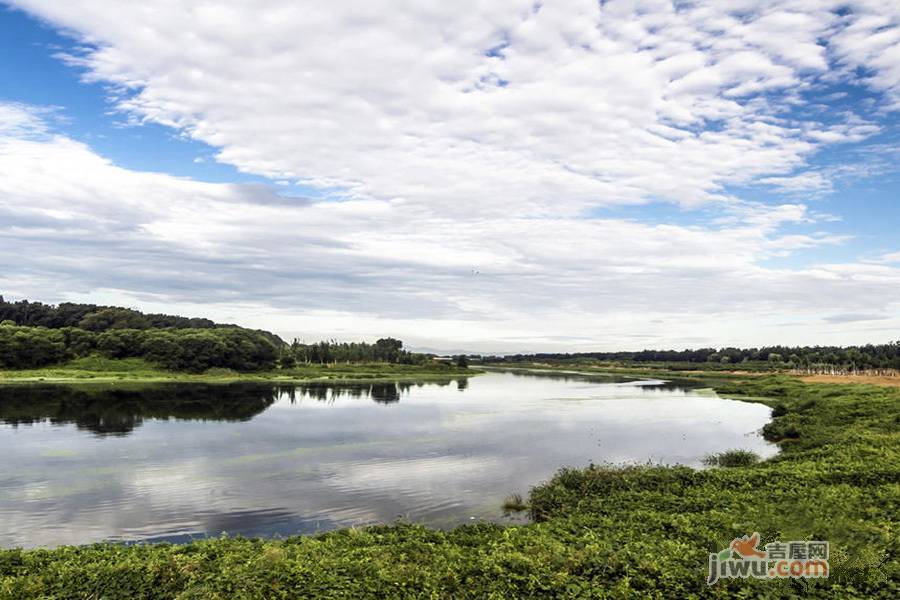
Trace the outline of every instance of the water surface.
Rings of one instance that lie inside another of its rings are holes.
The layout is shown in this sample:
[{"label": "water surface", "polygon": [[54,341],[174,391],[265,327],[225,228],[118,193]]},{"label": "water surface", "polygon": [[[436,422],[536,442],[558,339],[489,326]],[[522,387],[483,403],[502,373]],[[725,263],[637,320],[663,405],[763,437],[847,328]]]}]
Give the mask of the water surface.
[{"label": "water surface", "polygon": [[493,372],[469,379],[421,384],[309,385],[286,388],[269,385],[163,385],[117,388],[46,386],[0,387],[0,546],[51,546],[109,540],[182,540],[209,535],[288,535],[400,519],[446,527],[479,519],[504,520],[500,504],[511,492],[526,492],[564,465],[583,466],[590,462],[683,464],[697,466],[705,454],[731,448],[747,448],[767,457],[776,451],[757,434],[771,413],[764,405],[720,399],[708,390],[693,390],[657,381],[627,382],[622,380],[532,373]]}]

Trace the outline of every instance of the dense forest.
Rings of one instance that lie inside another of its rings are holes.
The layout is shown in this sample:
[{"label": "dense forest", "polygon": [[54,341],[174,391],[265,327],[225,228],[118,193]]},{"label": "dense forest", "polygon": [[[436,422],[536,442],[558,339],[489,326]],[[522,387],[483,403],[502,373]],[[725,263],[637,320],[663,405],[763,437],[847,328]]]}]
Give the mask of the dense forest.
[{"label": "dense forest", "polygon": [[0,367],[21,369],[42,367],[96,354],[108,358],[143,358],[163,368],[175,371],[201,372],[213,368],[226,368],[241,371],[256,371],[274,368],[278,358],[280,348],[265,333],[234,327],[226,327],[210,329],[113,329],[97,332],[74,327],[50,328],[42,326],[19,326],[4,320],[0,325]]},{"label": "dense forest", "polygon": [[419,364],[429,361],[430,357],[405,351],[400,340],[385,337],[374,343],[342,343],[333,341],[305,344],[298,340],[288,344],[271,332],[215,323],[211,320],[160,314],[147,314],[128,308],[69,303],[53,305],[27,301],[7,302],[0,295],[0,368],[35,368],[62,363],[74,359],[94,355],[110,358],[142,358],[165,369],[175,371],[202,372],[214,368],[225,368],[240,371],[270,370],[278,366],[289,368],[298,364],[348,362],[383,362],[407,364]]},{"label": "dense forest", "polygon": [[0,294],[0,321],[11,321],[14,325],[44,327],[53,329],[76,327],[91,331],[104,331],[108,329],[154,329],[165,328],[188,329],[212,329],[218,327],[236,327],[233,325],[221,325],[205,318],[190,318],[161,314],[145,314],[135,310],[125,308],[90,304],[66,303],[52,305],[24,300],[16,302],[7,302]]},{"label": "dense forest", "polygon": [[842,347],[832,346],[805,346],[801,347],[773,346],[757,348],[710,348],[678,350],[647,350],[627,352],[547,353],[510,355],[490,358],[490,362],[500,362],[590,360],[629,363],[690,363],[743,364],[763,362],[788,368],[818,370],[829,368],[847,370],[900,369],[900,341],[887,344]]}]

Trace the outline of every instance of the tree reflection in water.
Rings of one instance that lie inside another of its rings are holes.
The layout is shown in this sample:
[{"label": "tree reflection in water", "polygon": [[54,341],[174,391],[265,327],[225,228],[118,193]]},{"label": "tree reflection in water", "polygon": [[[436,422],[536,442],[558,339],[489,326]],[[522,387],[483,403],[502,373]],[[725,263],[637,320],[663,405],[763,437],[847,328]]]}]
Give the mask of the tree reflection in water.
[{"label": "tree reflection in water", "polygon": [[[413,387],[422,383],[384,382],[363,384],[321,382],[294,386],[248,383],[224,384],[163,384],[107,386],[81,385],[42,385],[0,386],[0,422],[15,427],[47,422],[56,425],[74,424],[77,428],[101,436],[126,436],[148,419],[165,419],[230,422],[247,421],[260,414],[282,396],[294,403],[303,398],[332,404],[341,397],[369,398],[380,404],[395,404]],[[447,386],[455,380],[449,379],[445,381],[428,381],[429,385]]]}]

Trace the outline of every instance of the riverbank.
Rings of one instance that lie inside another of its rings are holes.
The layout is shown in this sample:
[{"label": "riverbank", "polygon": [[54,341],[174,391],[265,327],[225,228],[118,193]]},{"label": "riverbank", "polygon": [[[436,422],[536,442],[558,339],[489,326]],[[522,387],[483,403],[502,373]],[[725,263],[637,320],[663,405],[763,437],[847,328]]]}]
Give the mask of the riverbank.
[{"label": "riverbank", "polygon": [[509,362],[507,363],[486,363],[480,366],[491,369],[555,372],[562,374],[608,376],[612,375],[637,379],[698,380],[738,381],[760,377],[770,377],[780,373],[773,373],[715,369],[703,370],[698,368],[688,369],[681,368],[673,369],[661,366],[648,366],[609,364],[577,363],[558,362],[554,363],[540,362]]},{"label": "riverbank", "polygon": [[[763,403],[773,408],[773,419],[764,434],[781,448],[773,459],[742,467],[696,470],[684,467],[637,466],[566,469],[532,491],[527,501],[534,523],[518,526],[479,524],[441,531],[410,525],[392,525],[273,540],[217,539],[182,545],[102,545],[0,553],[0,597],[215,598],[331,597],[534,598],[559,597],[667,598],[686,597],[898,597],[900,584],[896,550],[900,537],[896,516],[900,505],[900,388],[804,383],[790,377],[769,377],[717,382],[714,386],[722,395]],[[831,545],[831,576],[826,580],[785,581],[721,580],[711,588],[705,583],[709,552],[722,550],[734,538],[760,531],[762,541],[827,540]]]},{"label": "riverbank", "polygon": [[312,364],[266,372],[242,373],[226,369],[212,369],[203,373],[187,373],[162,370],[141,359],[108,359],[92,357],[75,360],[63,365],[27,370],[0,370],[0,384],[53,383],[160,383],[167,382],[190,383],[203,383],[268,382],[282,384],[305,383],[315,381],[366,382],[389,381],[422,381],[472,376],[481,373],[476,369],[461,369],[451,365],[440,363],[420,365],[409,365],[385,363],[335,364]]}]

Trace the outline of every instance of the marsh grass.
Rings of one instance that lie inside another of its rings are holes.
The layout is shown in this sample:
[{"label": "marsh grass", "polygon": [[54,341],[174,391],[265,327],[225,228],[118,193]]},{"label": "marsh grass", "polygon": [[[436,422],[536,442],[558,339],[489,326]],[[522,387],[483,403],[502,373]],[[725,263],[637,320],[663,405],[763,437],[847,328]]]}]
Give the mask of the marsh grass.
[{"label": "marsh grass", "polygon": [[518,512],[522,512],[528,510],[529,506],[521,494],[515,493],[507,496],[502,505],[503,510],[507,513]]},{"label": "marsh grass", "polygon": [[741,467],[750,466],[759,462],[761,457],[752,451],[741,449],[731,449],[718,453],[710,454],[703,458],[703,462],[706,466],[721,467]]}]

